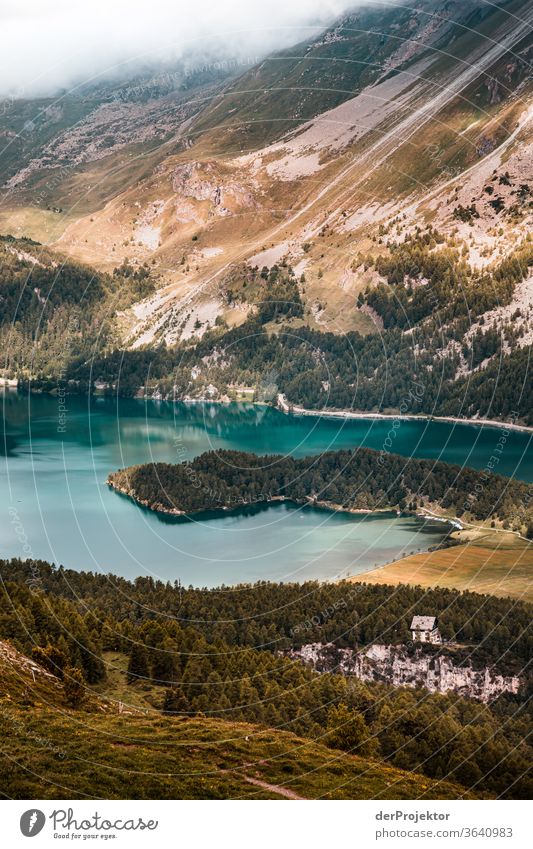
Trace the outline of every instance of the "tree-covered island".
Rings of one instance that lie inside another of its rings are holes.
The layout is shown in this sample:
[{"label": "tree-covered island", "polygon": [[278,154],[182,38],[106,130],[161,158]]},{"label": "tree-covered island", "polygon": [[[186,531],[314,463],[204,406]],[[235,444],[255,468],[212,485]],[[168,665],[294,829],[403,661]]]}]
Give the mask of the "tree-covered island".
[{"label": "tree-covered island", "polygon": [[484,471],[477,471],[441,462],[402,457],[365,448],[334,451],[303,458],[279,455],[260,456],[250,453],[228,450],[205,452],[192,460],[177,464],[153,463],[134,466],[110,474],[107,481],[109,486],[152,510],[175,515],[187,515],[203,511],[226,510],[246,505],[285,500],[300,504],[310,504],[356,512],[391,510],[417,512],[424,509],[448,518],[464,516],[465,520],[488,521],[495,526],[519,525],[523,533],[530,533],[533,526],[533,510],[529,485]]}]

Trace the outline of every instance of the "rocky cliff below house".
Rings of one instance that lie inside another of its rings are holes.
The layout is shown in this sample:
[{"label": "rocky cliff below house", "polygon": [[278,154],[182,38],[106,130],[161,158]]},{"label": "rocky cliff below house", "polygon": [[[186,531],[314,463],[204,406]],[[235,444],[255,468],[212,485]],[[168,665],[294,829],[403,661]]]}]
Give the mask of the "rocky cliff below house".
[{"label": "rocky cliff below house", "polygon": [[490,667],[475,669],[470,665],[456,665],[451,657],[441,653],[426,653],[420,647],[410,651],[406,646],[374,645],[360,651],[348,648],[339,648],[332,644],[315,643],[305,645],[289,653],[292,658],[301,660],[320,672],[335,671],[354,676],[364,681],[380,682],[396,686],[422,687],[431,692],[445,693],[452,691],[462,696],[488,703],[503,693],[517,693],[521,682],[517,676],[505,676]]}]

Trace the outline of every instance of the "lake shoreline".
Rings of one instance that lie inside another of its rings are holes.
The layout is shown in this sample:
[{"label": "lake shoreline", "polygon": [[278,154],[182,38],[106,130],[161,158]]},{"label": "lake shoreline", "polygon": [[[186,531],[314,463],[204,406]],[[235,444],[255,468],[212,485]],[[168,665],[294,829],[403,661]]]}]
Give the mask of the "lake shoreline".
[{"label": "lake shoreline", "polygon": [[486,426],[500,430],[512,430],[520,432],[533,434],[533,427],[514,423],[488,419],[466,419],[450,416],[435,416],[427,414],[408,414],[394,413],[390,414],[347,410],[314,410],[297,405],[290,405],[283,394],[279,394],[276,409],[287,415],[334,418],[345,420],[395,420],[439,422],[480,427]]},{"label": "lake shoreline", "polygon": [[279,394],[277,403],[273,404],[263,401],[237,401],[232,399],[194,398],[177,399],[173,398],[151,398],[145,395],[139,400],[163,401],[169,403],[181,403],[186,405],[209,404],[227,406],[233,404],[245,403],[253,406],[266,407],[277,410],[286,415],[303,416],[319,418],[328,418],[346,420],[389,420],[439,422],[471,426],[480,428],[485,427],[501,430],[511,430],[524,433],[533,434],[533,426],[526,425],[492,419],[463,418],[451,416],[439,416],[428,414],[383,413],[347,410],[334,410],[328,409],[316,410],[289,403],[284,395]]},{"label": "lake shoreline", "polygon": [[[169,463],[180,457],[192,461],[201,451],[234,448],[264,455],[280,451],[287,456],[313,455],[333,450],[352,450],[360,443],[378,450],[391,425],[311,419],[286,416],[273,409],[248,403],[227,405],[158,403],[111,397],[97,399],[73,395],[68,399],[67,433],[58,433],[58,400],[46,392],[28,397],[28,393],[5,392],[5,462],[9,475],[4,476],[2,491],[5,504],[13,506],[12,521],[3,523],[2,549],[5,556],[21,556],[19,517],[25,529],[31,529],[32,555],[84,570],[90,564],[105,572],[113,567],[129,577],[152,572],[172,581],[178,574],[186,584],[233,584],[252,579],[290,580],[311,577],[329,581],[347,573],[355,574],[441,542],[451,525],[408,516],[358,515],[285,505],[248,506],[199,519],[157,514],[105,486],[106,477],[117,468],[151,461]],[[395,447],[430,460],[450,436],[450,442],[440,454],[441,460],[483,468],[501,434],[496,431],[458,428],[447,425],[432,426],[413,423],[400,427]],[[533,479],[533,468],[526,456],[528,436],[511,432],[504,455],[506,473],[510,475],[523,455],[524,478]],[[39,503],[50,504],[45,530],[39,517]],[[150,500],[162,500],[156,491],[139,493]],[[425,429],[430,433],[416,449],[414,441]],[[256,491],[235,494],[255,499],[260,493]]]},{"label": "lake shoreline", "polygon": [[[189,406],[200,404],[208,404],[226,406],[233,404],[243,404],[274,409],[288,415],[347,420],[365,420],[437,422],[470,426],[481,428],[486,427],[501,430],[510,430],[533,435],[533,426],[494,419],[463,418],[451,416],[441,416],[426,414],[383,413],[364,411],[323,409],[316,410],[289,403],[281,392],[276,403],[270,403],[266,401],[246,401],[227,398],[221,399],[203,397],[198,398],[151,397],[147,395],[135,395],[134,400],[183,404]],[[56,390],[34,389],[25,390],[11,382],[8,387],[7,378],[2,385],[0,381],[0,392],[7,390],[21,394],[56,395]],[[104,393],[94,392],[88,393],[95,398],[110,397],[117,398],[129,398],[129,396],[113,395],[107,397]],[[84,397],[87,393],[67,391],[68,394]]]},{"label": "lake shoreline", "polygon": [[500,430],[506,429],[518,432],[533,434],[533,426],[529,426],[495,419],[482,419],[464,418],[449,416],[437,416],[423,413],[419,414],[383,413],[347,410],[336,410],[326,409],[318,410],[290,404],[280,392],[277,402],[273,404],[263,401],[239,401],[231,399],[195,398],[152,398],[144,396],[138,400],[163,401],[169,403],[181,403],[185,405],[208,404],[227,406],[233,404],[245,403],[253,406],[266,407],[277,410],[286,415],[303,416],[319,418],[328,418],[346,420],[389,420],[439,422],[479,427],[489,427]]}]

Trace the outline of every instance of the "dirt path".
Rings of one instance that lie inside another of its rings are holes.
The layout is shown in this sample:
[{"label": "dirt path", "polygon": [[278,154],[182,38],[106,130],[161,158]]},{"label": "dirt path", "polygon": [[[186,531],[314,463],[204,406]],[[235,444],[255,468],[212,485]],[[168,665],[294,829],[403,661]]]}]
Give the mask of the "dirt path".
[{"label": "dirt path", "polygon": [[[531,539],[523,535],[518,531],[502,528],[488,528],[485,526],[469,522],[461,518],[453,517],[445,520],[451,523],[456,523],[463,526],[462,530],[472,529],[480,531],[486,531],[485,535],[497,533],[509,535],[510,534],[528,543],[531,543]],[[424,507],[420,509],[422,513],[427,514],[430,518],[434,518],[438,520],[442,520],[446,518],[441,516]]]},{"label": "dirt path", "polygon": [[245,781],[253,785],[272,792],[289,799],[294,800],[305,800],[304,798],[293,791],[279,785],[273,785],[262,780],[250,777],[251,776],[244,776]]}]

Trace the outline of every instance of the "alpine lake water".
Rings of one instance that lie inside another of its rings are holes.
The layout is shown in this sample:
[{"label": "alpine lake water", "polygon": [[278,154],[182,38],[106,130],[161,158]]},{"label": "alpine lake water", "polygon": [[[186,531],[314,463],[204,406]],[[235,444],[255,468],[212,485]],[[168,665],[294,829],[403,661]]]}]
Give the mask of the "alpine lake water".
[{"label": "alpine lake water", "polygon": [[[0,524],[0,557],[40,558],[75,569],[118,574],[132,579],[140,575],[205,587],[269,580],[277,581],[332,580],[359,573],[439,543],[449,533],[448,525],[392,514],[355,515],[287,504],[256,505],[225,513],[178,518],[156,514],[111,491],[105,483],[109,472],[129,465],[154,461],[177,462],[208,450],[235,449],[263,454],[279,453],[303,456],[329,450],[367,446],[381,451],[391,429],[391,421],[368,419],[351,420],[289,416],[268,407],[249,404],[177,403],[68,395],[66,399],[44,394],[27,395],[6,391],[2,396],[4,428],[1,446],[4,462],[0,485],[3,520]],[[406,419],[395,430],[394,451],[402,455],[436,459],[484,469],[502,438],[503,428]],[[506,435],[498,472],[532,482],[533,460],[527,453],[532,435],[514,430]]]}]

